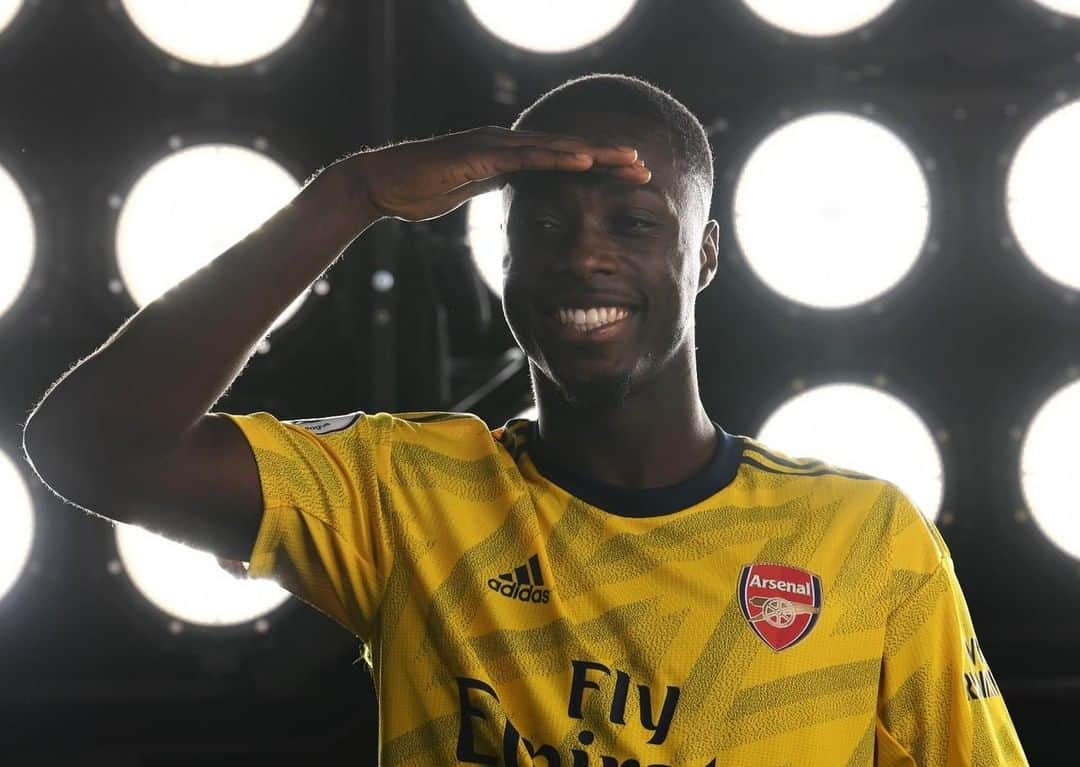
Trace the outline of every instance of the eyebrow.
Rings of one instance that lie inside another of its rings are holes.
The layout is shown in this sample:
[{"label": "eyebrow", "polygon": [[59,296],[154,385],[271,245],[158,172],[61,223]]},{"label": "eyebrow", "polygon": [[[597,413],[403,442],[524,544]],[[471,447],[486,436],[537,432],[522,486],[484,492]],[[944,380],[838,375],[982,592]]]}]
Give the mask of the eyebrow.
[{"label": "eyebrow", "polygon": [[640,192],[649,194],[655,197],[661,201],[666,205],[669,199],[655,187],[649,186],[647,182],[646,184],[637,186],[637,187],[628,191],[631,193]]}]

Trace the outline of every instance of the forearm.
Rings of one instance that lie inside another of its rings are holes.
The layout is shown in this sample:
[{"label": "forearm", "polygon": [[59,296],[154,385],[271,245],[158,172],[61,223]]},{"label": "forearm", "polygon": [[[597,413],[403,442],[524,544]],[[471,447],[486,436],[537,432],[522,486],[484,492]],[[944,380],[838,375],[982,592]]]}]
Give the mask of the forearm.
[{"label": "forearm", "polygon": [[106,343],[67,374],[52,388],[32,415],[26,430],[27,450],[36,441],[42,449],[62,455],[90,456],[100,445],[138,450],[167,447],[207,412],[237,376],[277,316],[333,262],[356,236],[377,219],[363,195],[347,187],[349,167],[340,163],[327,169],[257,230],[132,316]]}]

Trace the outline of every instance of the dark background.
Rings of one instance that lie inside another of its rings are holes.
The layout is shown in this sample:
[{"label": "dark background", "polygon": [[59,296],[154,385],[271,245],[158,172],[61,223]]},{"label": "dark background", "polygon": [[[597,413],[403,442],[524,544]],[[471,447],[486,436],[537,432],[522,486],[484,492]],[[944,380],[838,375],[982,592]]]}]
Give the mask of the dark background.
[{"label": "dark background", "polygon": [[[21,459],[21,428],[31,408],[57,376],[98,347],[136,307],[112,291],[110,194],[123,193],[145,166],[165,153],[169,135],[267,141],[269,152],[302,179],[348,152],[392,139],[419,138],[486,124],[507,124],[538,94],[572,76],[599,70],[639,75],[672,92],[710,127],[718,167],[714,208],[724,242],[720,274],[698,304],[699,374],[708,412],[730,432],[752,435],[794,385],[876,379],[917,409],[938,437],[947,476],[940,527],[950,547],[980,637],[1032,765],[1067,763],[1069,729],[1080,713],[1079,564],[1049,543],[1026,515],[1018,481],[1019,436],[1041,402],[1077,374],[1080,309],[1075,294],[1043,278],[1013,245],[1003,211],[1005,165],[1026,131],[1045,113],[1080,93],[1080,20],[1060,20],[1029,0],[902,0],[867,29],[832,40],[794,39],[762,24],[734,0],[645,0],[625,26],[600,45],[566,56],[545,58],[510,49],[487,36],[456,2],[324,2],[290,46],[258,65],[226,72],[173,67],[103,1],[39,0],[0,39],[0,160],[29,192],[38,228],[38,257],[29,287],[0,323],[0,448]],[[60,503],[19,460],[34,497],[38,530],[30,566],[0,607],[0,758],[3,765],[244,765],[271,762],[375,764],[377,718],[371,681],[351,635],[295,601],[271,617],[271,631],[186,629],[178,635],[106,563],[116,555],[111,527]],[[327,275],[330,293],[311,297],[296,321],[273,336],[270,353],[257,355],[215,410],[234,412],[268,410],[283,420],[365,410],[453,409],[464,404],[496,426],[528,404],[528,383],[497,303],[479,284],[464,246],[464,208],[438,221],[409,227],[385,221],[361,238]],[[837,312],[801,310],[762,288],[746,267],[731,234],[730,196],[737,172],[756,142],[789,118],[828,107],[872,114],[914,146],[930,181],[934,208],[930,243],[912,274],[875,306]],[[377,267],[395,272],[395,290],[374,294],[370,276]],[[501,369],[506,378],[482,397],[471,395]]]}]

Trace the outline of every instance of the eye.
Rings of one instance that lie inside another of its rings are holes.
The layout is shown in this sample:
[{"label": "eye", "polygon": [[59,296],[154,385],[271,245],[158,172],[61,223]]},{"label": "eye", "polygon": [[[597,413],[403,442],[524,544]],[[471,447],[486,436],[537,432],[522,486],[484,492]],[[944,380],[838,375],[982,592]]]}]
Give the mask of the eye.
[{"label": "eye", "polygon": [[639,216],[627,215],[617,217],[616,221],[619,229],[637,234],[649,232],[658,225],[653,221]]},{"label": "eye", "polygon": [[561,223],[559,220],[549,216],[542,216],[534,218],[534,227],[543,231],[556,231],[561,228]]}]

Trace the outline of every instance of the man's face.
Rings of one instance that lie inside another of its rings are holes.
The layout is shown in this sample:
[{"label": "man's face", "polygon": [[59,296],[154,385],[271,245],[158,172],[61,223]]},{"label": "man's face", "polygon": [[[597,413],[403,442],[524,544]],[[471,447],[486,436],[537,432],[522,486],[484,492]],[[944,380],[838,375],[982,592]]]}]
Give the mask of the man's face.
[{"label": "man's face", "polygon": [[597,172],[522,172],[508,183],[507,235],[509,252],[504,293],[504,311],[513,334],[532,362],[534,374],[546,377],[571,403],[614,404],[661,372],[679,352],[692,354],[694,301],[698,291],[706,285],[715,270],[715,224],[710,230],[707,265],[702,262],[706,212],[695,185],[678,169],[666,133],[654,124],[613,114],[586,114],[567,119],[567,126],[529,126],[578,135],[607,144],[634,146],[652,173],[649,183],[633,183]]}]

